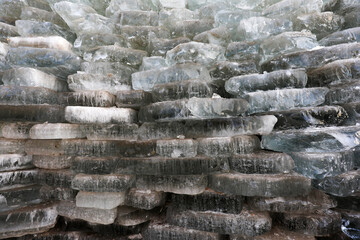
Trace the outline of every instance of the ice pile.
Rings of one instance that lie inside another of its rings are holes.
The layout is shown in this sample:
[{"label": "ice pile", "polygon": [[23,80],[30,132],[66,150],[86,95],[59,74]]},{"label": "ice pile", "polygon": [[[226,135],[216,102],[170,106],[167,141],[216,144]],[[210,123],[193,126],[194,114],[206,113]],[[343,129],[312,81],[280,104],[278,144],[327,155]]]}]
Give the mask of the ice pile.
[{"label": "ice pile", "polygon": [[0,0],[0,239],[145,239],[152,240],[293,239],[359,239],[360,235],[360,146],[360,103],[360,2],[348,0],[135,0]]}]

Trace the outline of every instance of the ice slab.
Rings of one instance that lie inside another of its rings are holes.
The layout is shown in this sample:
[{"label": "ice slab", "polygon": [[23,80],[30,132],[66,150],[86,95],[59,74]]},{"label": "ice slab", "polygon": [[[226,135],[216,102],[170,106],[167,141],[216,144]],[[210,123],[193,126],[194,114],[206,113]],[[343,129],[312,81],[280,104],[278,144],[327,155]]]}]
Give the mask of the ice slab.
[{"label": "ice slab", "polygon": [[68,87],[65,81],[62,81],[50,74],[45,73],[39,70],[33,68],[23,67],[11,69],[4,72],[2,80],[5,86],[13,86],[36,87],[41,87],[50,89],[55,91],[62,92],[68,91]]},{"label": "ice slab", "polygon": [[134,185],[135,181],[135,176],[131,175],[118,175],[114,174],[108,175],[95,175],[77,174],[72,181],[71,185],[73,189],[90,192],[123,192],[130,188]]},{"label": "ice slab", "polygon": [[106,91],[112,94],[116,94],[117,91],[126,90],[131,90],[131,82],[126,79],[122,79],[116,76],[103,75],[86,73],[79,73],[72,75],[68,76],[68,80],[67,80],[70,91],[93,91],[91,90],[100,91]]},{"label": "ice slab", "polygon": [[265,91],[268,90],[273,90],[281,88],[304,88],[307,83],[307,75],[305,69],[290,69],[288,70],[281,70],[268,73],[260,74],[253,74],[233,77],[226,81],[225,86],[226,91],[231,94],[235,96],[244,97],[247,93],[256,91],[261,90]]},{"label": "ice slab", "polygon": [[88,208],[76,207],[75,203],[71,202],[69,202],[61,201],[57,207],[58,215],[66,217],[72,219],[81,219],[87,221],[91,223],[99,224],[103,224],[105,225],[114,223],[115,219],[117,215],[117,208],[112,209],[108,210],[100,209]]},{"label": "ice slab", "polygon": [[151,104],[140,109],[139,114],[139,121],[143,122],[156,121],[169,121],[189,119],[202,119],[225,118],[238,116],[245,112],[248,108],[248,104],[245,100],[241,99],[210,98],[192,98],[187,100],[181,99],[182,100],[160,102]]},{"label": "ice slab", "polygon": [[110,210],[115,208],[124,203],[126,194],[125,192],[103,192],[99,193],[95,192],[87,192],[81,191],[77,194],[76,199],[76,207],[81,208],[90,208],[97,209]]},{"label": "ice slab", "polygon": [[39,233],[47,231],[55,226],[57,219],[58,214],[56,205],[52,204],[42,204],[38,205],[26,207],[13,211],[5,212],[1,213],[0,218],[1,225],[0,232],[0,238],[19,237],[24,235],[31,234]]},{"label": "ice slab", "polygon": [[184,175],[162,176],[154,176],[138,175],[136,181],[136,188],[142,190],[151,190],[169,192],[179,194],[194,195],[202,193],[208,185],[208,180],[206,175]]},{"label": "ice slab", "polygon": [[249,107],[248,114],[271,111],[279,111],[288,110],[301,107],[314,107],[322,104],[325,100],[325,96],[330,89],[322,87],[324,88],[310,88],[288,89],[274,90],[254,92],[247,93],[245,98],[249,103]]},{"label": "ice slab", "polygon": [[[199,230],[224,234],[241,234],[247,236],[254,236],[263,234],[267,232],[271,229],[272,221],[268,213],[264,212],[256,212],[244,210],[239,214],[231,214],[208,211],[205,212],[188,210],[184,211],[177,211],[173,209],[167,212],[167,221],[171,224],[182,227]],[[213,224],[206,224],[210,222]]]},{"label": "ice slab", "polygon": [[136,122],[137,118],[137,113],[134,109],[120,108],[113,108],[89,107],[73,106],[69,106],[65,108],[65,118],[68,122],[75,123],[92,123],[96,124],[109,123],[131,123]]},{"label": "ice slab", "polygon": [[0,171],[8,171],[22,169],[31,168],[33,167],[32,162],[32,156],[25,155],[19,154],[0,154]]},{"label": "ice slab", "polygon": [[230,194],[246,196],[280,197],[291,196],[297,196],[306,195],[310,192],[311,186],[311,180],[296,174],[252,174],[230,173],[219,173],[217,174],[210,175],[209,182],[209,187],[219,192]]},{"label": "ice slab", "polygon": [[31,139],[63,139],[80,138],[84,138],[86,137],[86,133],[81,125],[77,124],[55,123],[46,123],[42,124],[37,124],[33,126],[32,127],[29,134]]}]

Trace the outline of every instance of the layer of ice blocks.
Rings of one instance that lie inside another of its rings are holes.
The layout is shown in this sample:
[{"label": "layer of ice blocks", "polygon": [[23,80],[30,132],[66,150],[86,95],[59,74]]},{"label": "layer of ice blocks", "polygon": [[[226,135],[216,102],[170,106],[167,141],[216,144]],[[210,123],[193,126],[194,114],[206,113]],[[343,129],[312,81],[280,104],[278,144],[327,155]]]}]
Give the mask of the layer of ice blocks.
[{"label": "layer of ice blocks", "polygon": [[360,235],[360,125],[360,4],[358,0],[67,0],[0,0],[0,239],[10,238],[47,240],[51,239],[214,240],[272,240],[358,239]]},{"label": "layer of ice blocks", "polygon": [[225,87],[226,91],[231,94],[235,96],[244,97],[247,93],[256,91],[261,90],[274,90],[280,88],[304,88],[307,83],[307,75],[305,69],[292,69],[288,70],[281,70],[268,73],[260,74],[255,74],[239,76],[231,78],[226,82]]},{"label": "layer of ice blocks", "polygon": [[154,103],[140,109],[139,114],[139,121],[143,122],[156,121],[168,121],[172,120],[195,119],[203,119],[222,118],[233,117],[238,116],[245,112],[248,108],[248,104],[245,100],[241,99],[208,98],[191,98],[187,100],[166,101],[164,102]]}]

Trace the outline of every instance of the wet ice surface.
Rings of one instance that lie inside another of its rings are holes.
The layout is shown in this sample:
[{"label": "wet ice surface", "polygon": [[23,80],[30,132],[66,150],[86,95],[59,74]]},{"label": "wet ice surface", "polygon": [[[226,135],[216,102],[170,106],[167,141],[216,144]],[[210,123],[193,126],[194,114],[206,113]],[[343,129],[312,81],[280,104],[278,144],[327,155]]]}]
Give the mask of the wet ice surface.
[{"label": "wet ice surface", "polygon": [[0,238],[17,237],[24,239],[68,239],[72,238],[177,240],[272,239],[357,239],[359,235],[359,179],[360,93],[359,89],[360,3],[354,0],[106,0],[11,0],[0,0]]}]

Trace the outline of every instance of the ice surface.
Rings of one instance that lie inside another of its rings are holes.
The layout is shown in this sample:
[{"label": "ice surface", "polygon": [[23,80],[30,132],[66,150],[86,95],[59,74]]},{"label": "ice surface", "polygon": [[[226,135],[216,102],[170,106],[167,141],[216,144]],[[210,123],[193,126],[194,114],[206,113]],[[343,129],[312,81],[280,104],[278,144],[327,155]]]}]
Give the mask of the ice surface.
[{"label": "ice surface", "polygon": [[307,81],[307,75],[305,69],[291,69],[287,70],[281,70],[268,73],[260,74],[255,74],[239,76],[230,78],[225,84],[225,88],[227,92],[235,96],[244,97],[247,93],[251,92],[255,92],[259,90],[274,90],[280,88],[305,88]]},{"label": "ice surface", "polygon": [[10,47],[27,47],[44,48],[48,48],[60,50],[65,51],[71,51],[72,46],[73,45],[63,38],[59,36],[50,36],[48,37],[13,37],[9,38],[8,42]]},{"label": "ice surface", "polygon": [[99,209],[110,210],[115,208],[124,203],[126,194],[125,192],[103,192],[99,193],[95,192],[85,192],[81,191],[77,194],[76,199],[76,207],[81,208],[90,208]]},{"label": "ice surface", "polygon": [[253,174],[231,173],[219,173],[217,174],[210,175],[209,182],[209,186],[216,191],[234,195],[251,196],[275,197],[290,196],[299,196],[309,194],[311,187],[311,180],[296,174]]},{"label": "ice surface", "polygon": [[58,79],[54,76],[50,74],[48,74],[36,69],[27,67],[21,67],[19,68],[11,69],[4,72],[2,80],[5,86],[13,86],[36,87],[41,87],[50,89],[55,91],[62,92],[68,91],[67,83]]},{"label": "ice surface", "polygon": [[69,106],[65,108],[65,116],[66,120],[72,123],[93,123],[97,124],[108,123],[131,123],[136,121],[137,117],[137,113],[134,109],[119,108],[115,108],[85,107],[73,106]]},{"label": "ice surface", "polygon": [[32,156],[23,155],[19,154],[0,154],[0,171],[7,171],[21,169],[32,168]]},{"label": "ice surface", "polygon": [[65,124],[60,123],[54,124],[49,123],[45,123],[43,124],[37,124],[33,126],[30,130],[30,138],[35,139],[59,139],[80,138],[84,138],[86,137],[86,133],[81,125],[77,124]]}]

